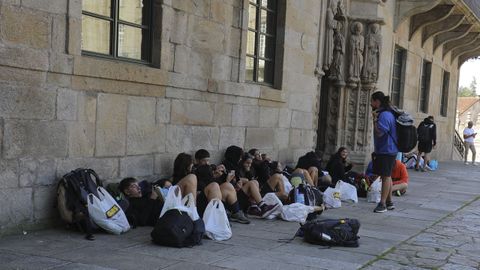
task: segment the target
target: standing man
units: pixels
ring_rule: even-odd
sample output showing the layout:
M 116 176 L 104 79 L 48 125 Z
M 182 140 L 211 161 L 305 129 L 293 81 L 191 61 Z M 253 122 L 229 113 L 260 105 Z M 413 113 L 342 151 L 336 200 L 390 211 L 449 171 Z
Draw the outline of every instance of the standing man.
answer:
M 474 122 L 470 121 L 468 123 L 468 127 L 464 129 L 463 134 L 463 136 L 465 144 L 465 156 L 464 158 L 465 164 L 468 164 L 467 159 L 469 149 L 471 150 L 472 154 L 472 165 L 476 166 L 477 164 L 475 163 L 476 151 L 474 143 L 475 137 L 477 134 L 472 127 L 473 127 L 473 123 Z
M 418 139 L 418 156 L 416 165 L 414 170 L 418 171 L 420 164 L 420 159 L 424 153 L 424 161 L 423 166 L 421 169 L 422 172 L 425 172 L 430 159 L 429 154 L 436 145 L 436 127 L 433 116 L 429 116 L 423 120 L 419 125 L 417 129 Z
M 391 108 L 389 97 L 384 95 L 380 90 L 371 95 L 371 103 L 373 120 L 374 138 L 374 152 L 372 155 L 373 173 L 380 176 L 382 180 L 381 200 L 373 212 L 380 213 L 395 209 L 395 207 L 392 201 L 392 180 L 391 175 L 395 162 L 398 151 L 397 145 L 396 120 Z

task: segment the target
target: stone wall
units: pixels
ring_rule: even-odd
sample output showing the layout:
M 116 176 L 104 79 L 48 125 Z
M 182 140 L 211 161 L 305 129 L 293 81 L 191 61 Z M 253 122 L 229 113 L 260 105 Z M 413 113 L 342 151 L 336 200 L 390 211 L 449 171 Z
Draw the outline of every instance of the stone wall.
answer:
M 162 16 L 154 20 L 161 33 L 153 61 L 158 68 L 85 56 L 81 55 L 81 0 L 0 0 L 0 137 L 1 141 L 0 172 L 0 233 L 15 228 L 24 228 L 55 218 L 56 212 L 53 208 L 55 185 L 60 176 L 77 167 L 92 167 L 105 181 L 116 181 L 127 176 L 152 179 L 171 175 L 174 157 L 181 151 L 192 153 L 197 149 L 204 148 L 211 151 L 214 161 L 219 161 L 226 147 L 233 144 L 247 148 L 256 147 L 269 154 L 272 158 L 292 163 L 301 154 L 315 147 L 318 78 L 313 74 L 317 65 L 318 39 L 322 10 L 320 0 L 286 1 L 284 19 L 285 25 L 280 34 L 284 34 L 282 76 L 276 88 L 244 82 L 248 0 L 203 0 L 199 1 L 171 0 L 156 1 L 156 6 L 160 7 Z

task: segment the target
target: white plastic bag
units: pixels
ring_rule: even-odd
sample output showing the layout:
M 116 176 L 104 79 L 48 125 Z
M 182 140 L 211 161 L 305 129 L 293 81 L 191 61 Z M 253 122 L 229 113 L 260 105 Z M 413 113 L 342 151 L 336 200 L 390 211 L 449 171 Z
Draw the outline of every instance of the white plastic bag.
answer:
M 282 174 L 282 178 L 285 190 L 285 193 L 288 194 L 293 188 L 292 184 L 290 182 L 287 177 Z
M 88 195 L 87 204 L 89 215 L 93 222 L 105 230 L 114 234 L 120 234 L 126 232 L 131 228 L 125 214 L 121 208 L 118 204 L 108 192 L 102 187 L 97 188 L 98 197 L 91 193 Z
M 328 187 L 325 191 L 323 195 L 324 203 L 327 209 L 328 208 L 340 208 L 341 206 L 341 202 L 340 197 L 341 199 L 341 194 L 339 189 L 335 188 Z
M 170 188 L 166 197 L 164 205 L 160 214 L 161 218 L 165 213 L 166 212 L 171 209 L 180 209 L 180 210 L 188 212 L 188 208 L 184 207 L 183 207 L 181 190 L 179 186 L 175 185 Z
M 352 185 L 341 180 L 339 180 L 334 188 L 337 189 L 340 191 L 340 197 L 341 201 L 353 201 L 354 203 L 358 203 L 357 189 Z
M 288 221 L 292 221 L 301 223 L 305 223 L 308 214 L 314 212 L 314 208 L 313 206 L 309 206 L 299 203 L 292 203 L 294 204 L 285 205 L 282 207 L 281 218 L 284 220 Z
M 182 206 L 183 206 L 189 209 L 188 214 L 192 220 L 193 221 L 200 219 L 195 203 L 195 199 L 192 193 L 190 193 L 182 199 Z
M 371 185 L 367 193 L 367 202 L 378 203 L 381 201 L 381 192 L 382 184 L 379 176 Z
M 282 212 L 283 203 L 281 201 L 276 195 L 275 193 L 271 192 L 271 193 L 264 194 L 266 195 L 262 199 L 264 203 L 268 205 L 273 205 L 278 204 L 278 206 L 270 215 L 265 218 L 268 219 L 273 219 L 280 215 Z
M 205 225 L 205 235 L 210 239 L 219 241 L 226 240 L 230 239 L 232 235 L 232 231 L 230 225 L 224 206 L 221 200 L 217 199 L 212 199 L 208 204 L 206 208 L 203 216 L 203 220 Z

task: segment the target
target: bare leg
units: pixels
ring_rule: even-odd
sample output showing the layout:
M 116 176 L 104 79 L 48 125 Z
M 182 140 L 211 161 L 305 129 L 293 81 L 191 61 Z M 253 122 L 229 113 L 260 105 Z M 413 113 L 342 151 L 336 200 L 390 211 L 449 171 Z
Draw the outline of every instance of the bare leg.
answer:
M 282 179 L 280 174 L 277 173 L 277 174 L 272 175 L 267 181 L 267 183 L 270 187 L 273 190 L 277 191 L 276 193 L 277 197 L 281 200 L 285 200 L 288 198 L 288 194 L 286 194 Z
M 415 168 L 418 170 L 420 166 L 420 160 L 422 156 L 423 152 L 418 152 L 417 159 L 416 163 Z
M 293 173 L 301 174 L 303 175 L 306 182 L 310 185 L 314 185 L 313 179 L 311 177 L 308 171 L 303 169 L 297 168 Z
M 214 182 L 213 182 L 209 184 L 204 188 L 205 197 L 206 196 L 208 201 L 210 201 L 213 199 L 222 199 L 222 194 L 219 186 L 218 183 Z
M 221 197 L 222 201 L 223 201 L 230 205 L 236 202 L 237 200 L 237 196 L 236 191 L 232 184 L 230 183 L 223 183 L 220 187 L 221 193 Z
M 424 153 L 424 162 L 423 169 L 425 170 L 430 160 L 429 153 Z
M 382 176 L 382 181 L 381 198 L 381 202 L 384 206 L 385 205 L 387 201 L 392 201 L 391 192 L 392 194 L 392 179 L 389 175 L 388 177 Z
M 314 167 L 310 167 L 308 170 L 308 172 L 311 177 L 313 184 L 313 186 L 317 187 L 318 185 L 318 168 Z
M 257 181 L 255 180 L 251 180 L 243 185 L 242 188 L 243 192 L 248 196 L 254 199 L 257 204 L 261 202 L 262 198 L 259 189 L 259 185 Z
M 179 186 L 182 193 L 182 196 L 186 196 L 191 192 L 194 197 L 196 200 L 197 192 L 197 177 L 193 174 L 189 174 L 180 180 L 177 185 Z
M 392 186 L 392 192 L 394 192 L 398 190 L 402 191 L 402 192 L 406 191 L 406 190 L 408 186 L 408 184 L 406 183 L 400 183 L 402 184 L 397 184 Z

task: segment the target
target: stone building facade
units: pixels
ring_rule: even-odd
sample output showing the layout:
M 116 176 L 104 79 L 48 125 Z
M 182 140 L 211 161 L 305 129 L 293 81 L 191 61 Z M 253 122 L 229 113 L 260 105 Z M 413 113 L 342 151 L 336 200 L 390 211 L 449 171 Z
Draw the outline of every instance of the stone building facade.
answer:
M 437 119 L 440 146 L 435 152 L 439 159 L 450 159 L 452 155 L 452 135 L 455 123 L 456 90 L 459 67 L 463 61 L 478 54 L 478 9 L 472 1 L 354 0 L 288 0 L 266 1 L 230 0 L 165 0 L 137 1 L 122 15 L 122 1 L 108 0 L 108 8 L 91 6 L 93 0 L 0 0 L 0 199 L 0 232 L 47 224 L 56 217 L 53 202 L 58 177 L 77 167 L 92 167 L 105 181 L 116 181 L 127 176 L 153 179 L 171 174 L 174 156 L 183 151 L 191 153 L 200 148 L 209 149 L 215 162 L 220 160 L 225 148 L 231 144 L 258 149 L 283 162 L 293 162 L 303 153 L 315 149 L 327 155 L 340 146 L 348 146 L 354 161 L 363 165 L 372 150 L 369 96 L 376 89 L 395 94 L 397 104 L 413 114 L 418 121 L 431 114 Z

